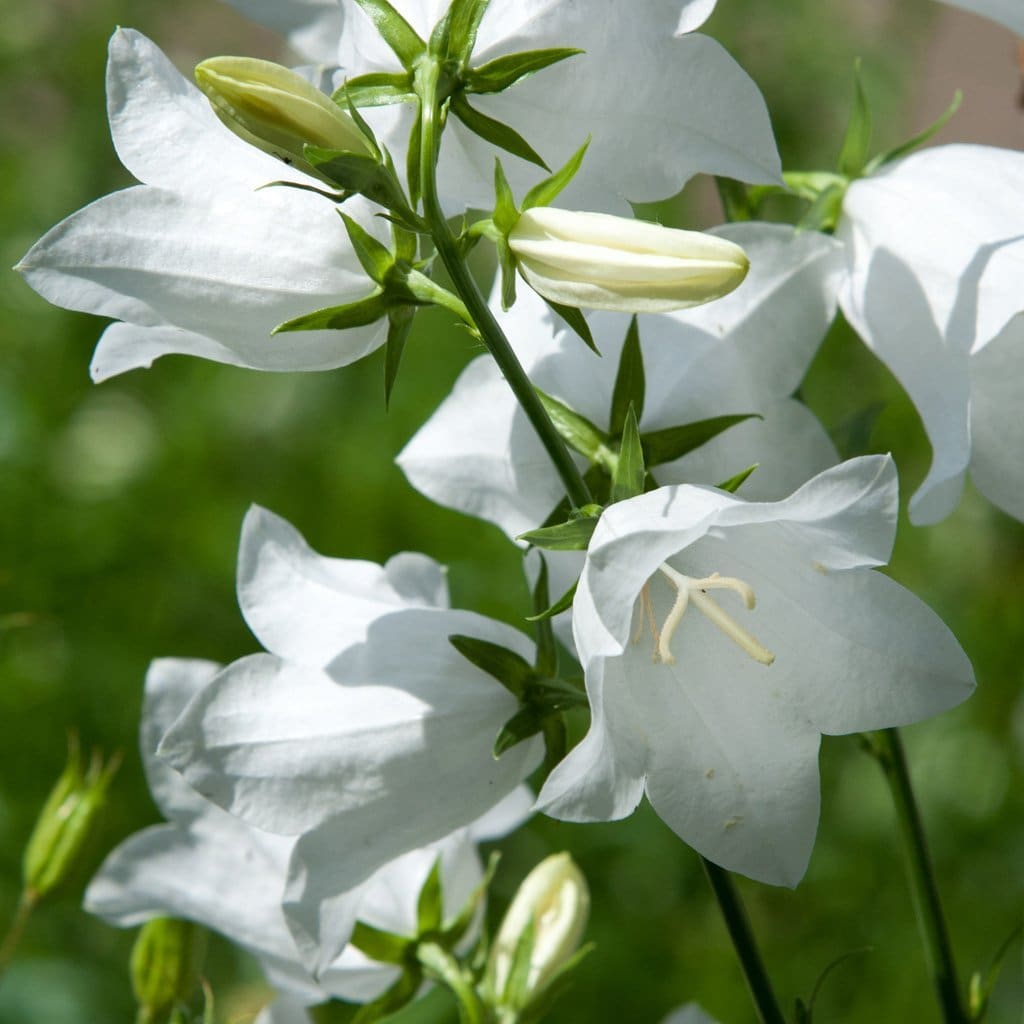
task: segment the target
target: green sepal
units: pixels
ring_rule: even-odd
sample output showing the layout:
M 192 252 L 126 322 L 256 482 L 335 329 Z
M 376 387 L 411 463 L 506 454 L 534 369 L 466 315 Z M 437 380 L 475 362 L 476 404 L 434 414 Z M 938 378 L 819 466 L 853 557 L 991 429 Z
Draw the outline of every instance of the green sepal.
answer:
M 457 94 L 450 100 L 450 110 L 468 129 L 486 141 L 526 161 L 534 164 L 546 170 L 551 170 L 541 156 L 511 127 L 473 108 L 463 94 Z
M 759 468 L 759 463 L 755 463 L 745 469 L 722 482 L 717 485 L 718 489 L 731 493 L 735 493 L 744 482 L 752 475 L 755 470 Z
M 512 190 L 499 158 L 496 158 L 494 175 L 495 205 L 492 221 L 499 234 L 507 236 L 515 226 L 521 216 L 516 204 Z
M 502 92 L 528 76 L 585 51 L 575 48 L 547 48 L 510 54 L 497 58 L 477 68 L 467 70 L 464 75 L 464 88 L 467 93 L 488 94 Z
M 577 308 L 561 304 L 545 299 L 546 304 L 563 322 L 573 330 L 594 353 L 600 356 L 601 354 L 597 347 L 588 322 L 582 312 Z
M 406 158 L 406 177 L 410 199 L 415 207 L 422 199 L 421 173 L 422 117 L 422 105 L 417 97 L 417 107 L 410 134 Z
M 384 286 L 391 270 L 395 263 L 395 256 L 387 247 L 367 231 L 356 221 L 343 212 L 339 211 L 356 256 L 367 275 L 378 285 Z
M 386 164 L 370 156 L 306 145 L 303 150 L 306 159 L 324 179 L 351 193 L 358 193 L 397 215 L 411 226 L 418 225 L 418 217 L 411 208 L 396 177 Z
M 521 207 L 523 211 L 534 207 L 551 205 L 554 200 L 572 181 L 579 169 L 591 141 L 591 136 L 584 143 L 563 166 L 528 191 L 524 197 Z
M 499 851 L 494 850 L 490 855 L 481 881 L 474 889 L 456 916 L 444 925 L 442 936 L 444 944 L 449 948 L 453 948 L 465 937 L 477 916 L 496 873 L 501 856 Z
M 516 300 L 517 276 L 517 270 L 515 257 L 506 239 L 502 237 L 496 244 L 496 248 L 501 276 L 501 301 L 503 311 L 507 312 L 514 304 Z
M 829 186 L 817 196 L 808 209 L 796 224 L 796 231 L 801 232 L 811 230 L 829 233 L 833 231 L 838 221 L 842 211 L 842 204 L 845 196 L 846 188 L 837 184 Z
M 410 303 L 417 305 L 434 305 L 445 308 L 454 313 L 471 328 L 476 331 L 475 323 L 461 299 L 418 270 L 409 269 L 402 271 L 401 284 L 394 283 L 396 293 L 400 292 Z
M 1000 946 L 985 973 L 977 971 L 972 974 L 968 988 L 968 1010 L 971 1021 L 982 1021 L 987 1013 L 989 1001 L 999 976 L 1004 960 L 1015 942 L 1019 940 L 1024 932 L 1024 924 L 1018 924 Z
M 546 550 L 563 551 L 586 550 L 598 522 L 596 517 L 583 516 L 578 518 L 573 518 L 555 526 L 541 527 L 518 535 L 517 539 Z
M 725 222 L 742 222 L 751 220 L 755 218 L 755 207 L 747 188 L 745 184 L 737 180 L 720 176 L 716 176 L 714 180 L 723 209 Z
M 845 189 L 850 182 L 847 178 L 834 172 L 820 171 L 795 171 L 783 173 L 783 178 L 789 191 L 801 198 L 813 202 L 829 187 L 835 185 Z
M 539 388 L 535 388 L 547 413 L 562 439 L 575 450 L 591 461 L 610 465 L 609 437 L 589 420 L 557 399 L 548 395 Z
M 646 464 L 651 467 L 679 459 L 700 447 L 721 433 L 738 424 L 752 418 L 760 418 L 759 414 L 737 414 L 714 417 L 679 426 L 646 433 L 641 437 Z
M 541 732 L 543 728 L 543 718 L 541 713 L 532 706 L 526 706 L 517 711 L 502 727 L 497 736 L 491 753 L 496 761 L 506 752 L 519 744 Z
M 369 958 L 380 963 L 401 965 L 406 962 L 409 948 L 414 941 L 406 937 L 377 928 L 357 920 L 349 943 Z
M 846 459 L 869 453 L 871 436 L 879 417 L 886 407 L 885 401 L 876 401 L 852 414 L 829 430 L 830 438 L 842 457 Z
M 518 698 L 522 698 L 528 687 L 537 678 L 537 674 L 531 665 L 519 655 L 499 645 L 473 637 L 455 634 L 448 637 L 449 643 L 465 658 L 478 668 L 498 681 L 511 693 Z
M 392 393 L 397 377 L 405 347 L 410 333 L 415 311 L 409 307 L 398 307 L 389 311 L 388 316 L 389 325 L 385 347 L 384 372 L 385 410 L 389 407 Z
M 348 80 L 332 94 L 332 100 L 340 106 L 349 103 L 357 107 L 374 107 L 416 100 L 411 73 L 394 73 L 378 72 L 358 76 Z
M 872 127 L 871 111 L 863 85 L 861 74 L 861 62 L 859 58 L 854 62 L 854 100 L 846 131 L 837 160 L 837 167 L 840 174 L 852 179 L 861 175 L 868 160 Z
M 468 61 L 475 47 L 480 23 L 490 4 L 490 0 L 453 0 L 444 20 L 445 27 L 442 52 L 436 55 L 461 64 Z M 434 39 L 430 41 L 433 48 Z
M 264 184 L 258 187 L 255 191 L 276 187 L 290 188 L 315 194 L 339 204 L 344 202 L 352 196 L 352 191 L 332 192 L 307 183 L 294 181 L 276 180 Z
M 611 400 L 609 433 L 613 437 L 621 436 L 629 410 L 632 405 L 638 420 L 642 418 L 645 398 L 645 373 L 639 335 L 637 315 L 631 318 L 622 350 L 618 367 Z
M 370 149 L 373 156 L 378 162 L 382 162 L 382 155 L 380 147 L 373 129 L 363 117 L 350 95 L 346 93 L 343 100 L 346 110 L 359 130 Z
M 644 492 L 646 473 L 644 455 L 635 409 L 631 404 L 627 411 L 623 429 L 621 445 L 612 475 L 612 483 L 610 499 L 612 503 L 638 496 Z
M 556 602 L 546 609 L 536 614 L 527 617 L 527 621 L 534 622 L 549 619 L 569 609 L 572 605 L 578 586 L 578 579 Z
M 355 0 L 375 25 L 378 32 L 406 70 L 411 72 L 417 59 L 426 52 L 426 44 L 396 9 L 386 0 Z
M 528 1007 L 516 1017 L 519 1024 L 535 1024 L 548 1017 L 551 1007 L 565 992 L 571 982 L 571 973 L 597 946 L 593 943 L 588 943 L 582 946 L 557 969 L 540 992 L 535 993 Z
M 524 1008 L 530 996 L 529 983 L 536 930 L 535 918 L 531 915 L 525 927 L 520 934 L 514 950 L 504 990 L 500 995 L 500 1003 L 518 1009 Z
M 441 869 L 441 859 L 439 855 L 435 860 L 419 895 L 417 903 L 417 935 L 423 935 L 437 931 L 441 927 L 443 919 L 443 895 Z
M 957 89 L 949 107 L 927 128 L 904 143 L 872 158 L 864 169 L 864 175 L 870 175 L 879 168 L 904 156 L 922 146 L 941 130 L 956 113 L 961 105 L 963 97 L 962 91 Z
M 391 1016 L 414 1000 L 423 982 L 422 972 L 417 965 L 408 967 L 394 984 L 381 995 L 369 1003 L 363 1005 L 352 1019 L 351 1024 L 375 1024 Z
M 542 615 L 550 605 L 549 576 L 547 562 L 543 555 L 538 554 L 540 566 L 532 593 L 532 607 L 536 617 L 536 652 L 534 666 L 537 673 L 546 676 L 557 676 L 558 668 L 558 652 L 553 630 L 550 620 Z
M 271 335 L 304 330 L 347 329 L 365 326 L 374 323 L 387 315 L 393 307 L 382 291 L 378 290 L 369 296 L 351 303 L 334 307 L 329 307 L 299 316 L 276 326 L 272 331 Z

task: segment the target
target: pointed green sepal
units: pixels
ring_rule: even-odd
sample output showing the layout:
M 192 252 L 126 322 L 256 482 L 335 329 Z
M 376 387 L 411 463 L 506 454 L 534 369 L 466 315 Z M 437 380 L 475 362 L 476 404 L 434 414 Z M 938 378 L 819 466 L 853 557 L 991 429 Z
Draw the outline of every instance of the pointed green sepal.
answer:
M 396 9 L 386 0 L 355 0 L 374 24 L 383 39 L 407 71 L 412 71 L 416 60 L 426 52 L 426 44 Z
M 400 964 L 405 962 L 410 947 L 414 941 L 407 937 L 392 933 L 358 921 L 355 926 L 349 943 L 369 958 L 379 963 Z
M 486 94 L 502 92 L 518 82 L 546 68 L 584 52 L 576 48 L 548 48 L 510 54 L 499 57 L 477 68 L 468 70 L 464 77 L 464 88 L 467 93 Z
M 423 935 L 440 929 L 443 918 L 443 895 L 441 869 L 441 857 L 437 856 L 433 864 L 431 870 L 420 892 L 417 904 L 417 935 Z
M 386 299 L 382 291 L 378 291 L 369 296 L 345 305 L 326 308 L 294 318 L 275 327 L 271 333 L 274 335 L 296 331 L 332 329 L 348 329 L 370 325 L 387 316 L 392 307 L 391 302 Z
M 419 203 L 422 197 L 421 172 L 422 116 L 422 105 L 417 97 L 416 113 L 411 128 L 406 157 L 406 178 L 410 198 L 414 207 Z
M 560 967 L 550 978 L 541 992 L 534 996 L 528 1008 L 516 1018 L 521 1024 L 537 1024 L 548 1017 L 552 1005 L 565 994 L 572 981 L 572 972 L 596 947 L 596 943 L 589 943 L 582 946 L 568 959 Z
M 610 465 L 611 452 L 608 447 L 609 437 L 585 417 L 571 409 L 559 400 L 535 388 L 545 409 L 562 439 L 575 450 L 591 461 Z
M 850 184 L 847 178 L 834 172 L 816 171 L 805 172 L 801 171 L 784 172 L 783 178 L 789 192 L 813 203 L 825 190 L 834 185 L 845 189 Z
M 725 431 L 738 424 L 752 418 L 760 418 L 759 414 L 737 414 L 714 417 L 679 426 L 646 433 L 641 437 L 646 465 L 652 467 L 676 460 L 695 450 Z
M 644 455 L 635 409 L 631 404 L 627 411 L 620 448 L 613 473 L 610 499 L 612 503 L 640 495 L 644 492 L 646 473 Z
M 725 220 L 730 223 L 748 221 L 755 218 L 755 208 L 746 184 L 733 179 L 716 175 L 715 183 L 722 206 Z
M 729 493 L 736 493 L 745 481 L 752 475 L 755 470 L 759 468 L 759 463 L 755 463 L 742 471 L 723 481 L 717 485 L 718 489 L 726 491 Z
M 507 312 L 516 302 L 517 272 L 515 258 L 506 240 L 502 238 L 496 243 L 496 248 L 501 276 L 501 299 L 503 311 Z
M 511 127 L 473 108 L 463 94 L 456 94 L 451 101 L 450 110 L 468 129 L 487 142 L 545 170 L 550 170 L 543 158 Z
M 357 107 L 373 107 L 413 101 L 416 99 L 411 73 L 393 73 L 379 72 L 362 75 L 348 80 L 334 92 L 331 98 L 343 108 L 348 102 Z
M 871 111 L 863 85 L 861 70 L 861 62 L 859 58 L 854 62 L 854 100 L 846 131 L 837 160 L 837 167 L 840 174 L 852 179 L 861 175 L 868 160 L 872 127 Z
M 546 676 L 556 676 L 558 671 L 558 652 L 553 630 L 549 618 L 543 617 L 543 613 L 550 607 L 549 576 L 547 562 L 543 555 L 538 554 L 540 566 L 532 593 L 532 607 L 536 616 L 542 616 L 536 619 L 536 653 L 534 667 L 538 674 Z
M 864 169 L 864 174 L 869 175 L 882 166 L 901 158 L 916 150 L 926 143 L 945 126 L 960 108 L 964 96 L 958 88 L 949 107 L 927 128 L 904 143 L 873 158 Z
M 527 617 L 527 621 L 531 621 L 535 622 L 551 618 L 569 609 L 572 605 L 578 586 L 578 580 L 553 604 L 539 613 Z
M 555 199 L 570 183 L 578 172 L 591 140 L 589 136 L 585 142 L 561 168 L 529 190 L 526 194 L 521 207 L 524 211 L 533 207 L 550 205 Z
M 405 222 L 411 225 L 418 225 L 418 217 L 411 208 L 402 188 L 395 175 L 382 161 L 368 156 L 306 145 L 304 152 L 305 158 L 324 179 L 351 193 L 358 193 L 397 215 Z
M 395 1014 L 414 1000 L 423 982 L 422 971 L 417 966 L 407 968 L 393 985 L 377 998 L 363 1005 L 352 1019 L 351 1024 L 375 1024 Z
M 468 62 L 475 47 L 480 23 L 489 6 L 490 0 L 453 0 L 446 16 L 446 27 L 442 57 L 463 64 Z
M 543 727 L 543 721 L 541 713 L 531 706 L 527 706 L 516 712 L 502 727 L 495 741 L 492 753 L 496 761 L 506 752 L 519 744 L 541 732 Z
M 837 224 L 842 211 L 842 204 L 845 196 L 846 188 L 837 184 L 832 184 L 818 195 L 796 225 L 796 231 L 803 232 L 811 230 L 826 233 L 832 232 Z
M 395 256 L 387 247 L 367 231 L 356 221 L 343 212 L 339 211 L 356 256 L 367 275 L 378 285 L 384 286 L 391 270 L 395 263 Z
M 518 1008 L 524 1007 L 529 999 L 529 984 L 536 933 L 536 919 L 531 915 L 519 936 L 513 951 L 507 979 L 503 993 L 500 994 L 502 1003 Z
M 616 376 L 611 403 L 609 432 L 612 437 L 620 436 L 624 428 L 628 410 L 632 405 L 638 420 L 642 418 L 645 398 L 645 373 L 639 335 L 637 318 L 635 314 L 631 319 L 622 350 Z
M 496 158 L 494 175 L 495 205 L 492 219 L 495 226 L 501 234 L 507 236 L 515 226 L 520 218 L 520 214 L 515 202 L 514 196 L 499 158 Z
M 577 308 L 553 302 L 545 298 L 546 305 L 597 355 L 602 355 L 598 349 L 588 322 L 582 312 Z
M 398 307 L 388 312 L 389 327 L 385 346 L 384 371 L 385 409 L 389 407 L 392 393 L 400 367 L 401 361 L 414 318 L 414 310 L 409 307 Z
M 570 519 L 563 523 L 554 526 L 537 528 L 519 535 L 517 539 L 546 550 L 563 551 L 586 550 L 597 524 L 597 518 L 585 517 Z
M 519 655 L 499 645 L 473 637 L 455 634 L 448 637 L 449 642 L 465 658 L 482 671 L 494 678 L 516 697 L 521 698 L 537 677 L 537 673 L 529 663 Z

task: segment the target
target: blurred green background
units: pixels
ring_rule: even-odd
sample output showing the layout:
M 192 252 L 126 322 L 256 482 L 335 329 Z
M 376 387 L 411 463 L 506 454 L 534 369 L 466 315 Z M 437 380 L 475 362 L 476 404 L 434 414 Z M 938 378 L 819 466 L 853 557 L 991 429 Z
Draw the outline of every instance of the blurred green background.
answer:
M 461 366 L 476 354 L 465 335 L 430 313 L 418 325 L 390 414 L 383 412 L 381 354 L 343 371 L 304 375 L 258 374 L 175 357 L 94 388 L 85 369 L 102 323 L 49 307 L 11 273 L 0 274 L 0 826 L 0 917 L 17 903 L 21 851 L 37 809 L 62 766 L 70 726 L 88 743 L 127 753 L 89 870 L 123 837 L 158 818 L 142 781 L 135 740 L 143 674 L 151 657 L 173 655 L 229 660 L 255 650 L 234 603 L 233 583 L 236 540 L 246 506 L 255 501 L 290 519 L 324 553 L 381 560 L 400 549 L 422 550 L 449 565 L 455 602 L 518 623 L 527 605 L 515 551 L 494 528 L 431 506 L 406 484 L 391 458 L 443 397 Z M 970 491 L 956 515 L 936 529 L 902 528 L 892 573 L 932 604 L 957 633 L 974 662 L 981 686 L 967 707 L 906 732 L 963 975 L 983 966 L 1020 918 L 1024 883 L 1024 702 L 1024 530 Z M 831 165 L 849 106 L 851 62 L 860 55 L 876 115 L 878 148 L 900 141 L 943 110 L 957 84 L 967 87 L 966 106 L 943 138 L 1024 144 L 1013 41 L 1007 32 L 927 0 L 724 1 L 707 26 L 756 78 L 768 101 L 787 168 Z M 281 57 L 280 42 L 213 0 L 0 0 L 0 66 L 5 110 L 0 168 L 0 264 L 11 266 L 44 230 L 91 199 L 130 183 L 108 141 L 102 89 L 106 39 L 116 24 L 136 27 L 157 40 L 183 69 L 217 52 Z M 822 757 L 824 806 L 818 844 L 807 878 L 796 892 L 742 884 L 770 969 L 786 1004 L 807 995 L 824 966 L 847 951 L 872 946 L 834 972 L 818 1001 L 820 1022 L 937 1021 L 899 860 L 892 815 L 877 769 L 851 738 L 826 740 Z M 743 985 L 696 858 L 646 809 L 624 824 L 582 827 L 541 820 L 507 843 L 496 890 L 501 904 L 532 864 L 552 849 L 571 848 L 594 887 L 591 937 L 599 945 L 552 1019 L 566 1022 L 625 1021 L 655 1024 L 673 1006 L 693 998 L 728 1024 L 754 1020 Z M 77 909 L 88 870 L 37 913 L 0 992 L 0 1024 L 128 1021 L 134 1017 L 126 966 L 131 939 Z M 830 426 L 878 399 L 887 403 L 871 437 L 871 449 L 896 453 L 908 495 L 927 469 L 928 451 L 916 413 L 887 373 L 840 324 L 832 331 L 803 389 L 807 400 Z M 225 1021 L 242 1019 L 264 993 L 250 962 L 215 943 L 208 969 Z M 1019 945 L 1007 964 L 990 1019 L 997 1024 L 1020 1021 L 1024 995 Z M 665 212 L 690 225 L 714 222 L 713 189 L 698 181 Z M 417 1020 L 455 1020 L 443 998 Z

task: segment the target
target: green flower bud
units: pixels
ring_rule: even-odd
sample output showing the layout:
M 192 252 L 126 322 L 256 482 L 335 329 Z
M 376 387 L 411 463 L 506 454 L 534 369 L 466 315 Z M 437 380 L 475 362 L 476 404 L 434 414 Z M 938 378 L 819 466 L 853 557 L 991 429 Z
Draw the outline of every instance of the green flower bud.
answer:
M 304 146 L 308 144 L 326 149 L 351 152 L 365 156 L 373 154 L 355 121 L 327 96 L 294 71 L 272 62 L 252 58 L 221 56 L 202 61 L 195 69 L 195 80 L 226 127 L 245 141 L 266 152 L 319 177 L 304 157 Z
M 36 903 L 68 878 L 73 871 L 105 803 L 110 783 L 120 764 L 120 755 L 115 755 L 105 765 L 100 751 L 94 751 L 87 769 L 83 765 L 81 751 L 76 737 L 72 736 L 69 745 L 68 762 L 41 811 L 23 856 L 23 885 L 28 898 Z
M 146 923 L 140 930 L 131 954 L 131 977 L 133 990 L 139 1006 L 138 1024 L 170 1024 L 178 1008 L 191 1000 L 200 983 L 200 976 L 206 948 L 206 932 L 195 923 L 171 918 L 155 918 Z
M 521 1010 L 536 999 L 571 960 L 579 947 L 589 914 L 589 892 L 585 878 L 567 852 L 547 857 L 531 871 L 518 890 L 503 920 L 491 949 L 486 972 L 486 987 L 493 995 L 498 1006 Z
M 569 211 L 548 207 L 525 209 L 508 235 L 508 244 L 525 281 L 547 300 L 563 306 L 634 312 L 664 312 L 698 305 L 724 296 L 741 284 L 750 266 L 746 255 L 737 244 L 710 234 L 673 229 L 643 221 L 597 213 Z

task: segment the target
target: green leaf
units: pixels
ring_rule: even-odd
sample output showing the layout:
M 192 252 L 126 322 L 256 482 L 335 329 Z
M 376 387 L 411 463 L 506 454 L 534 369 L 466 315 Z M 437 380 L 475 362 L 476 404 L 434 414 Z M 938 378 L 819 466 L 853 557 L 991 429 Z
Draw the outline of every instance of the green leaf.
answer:
M 644 492 L 646 474 L 643 448 L 634 407 L 629 405 L 623 429 L 621 446 L 612 476 L 611 503 L 634 497 Z
M 343 212 L 339 211 L 355 253 L 361 265 L 370 278 L 379 285 L 385 285 L 389 274 L 395 262 L 394 254 L 384 245 L 367 231 L 356 221 Z
M 402 964 L 413 941 L 407 937 L 391 933 L 358 920 L 349 943 L 375 962 L 390 964 Z
M 798 232 L 812 230 L 827 233 L 833 231 L 841 214 L 843 200 L 845 196 L 846 187 L 835 184 L 830 186 L 820 193 L 798 222 L 796 228 Z
M 385 399 L 385 409 L 389 407 L 393 388 L 396 381 L 406 343 L 408 339 L 414 317 L 414 310 L 408 307 L 400 307 L 390 311 L 388 315 L 389 325 L 385 349 L 384 377 Z
M 384 297 L 383 292 L 379 291 L 367 297 L 345 305 L 326 308 L 294 318 L 275 327 L 271 333 L 276 334 L 303 330 L 348 329 L 369 325 L 387 316 L 392 307 L 391 302 Z
M 319 195 L 331 201 L 339 204 L 350 198 L 352 193 L 348 191 L 338 193 L 330 192 L 307 183 L 279 180 L 266 183 L 258 187 L 256 191 L 268 188 L 279 187 L 291 188 Z
M 417 934 L 421 936 L 440 929 L 443 918 L 443 898 L 441 868 L 441 859 L 439 855 L 435 860 L 430 872 L 420 892 L 417 904 Z
M 849 183 L 848 179 L 841 175 L 832 172 L 814 171 L 806 172 L 796 171 L 783 173 L 783 178 L 789 191 L 798 196 L 811 202 L 815 201 L 827 188 L 834 185 L 846 188 Z
M 418 204 L 422 196 L 421 178 L 422 108 L 421 104 L 417 100 L 417 111 L 412 124 L 406 158 L 406 177 L 411 201 L 414 206 Z
M 448 22 L 447 41 L 445 57 L 463 64 L 469 60 L 475 47 L 479 25 L 489 5 L 490 0 L 453 0 L 447 16 Z
M 597 518 L 579 517 L 554 526 L 538 528 L 519 535 L 517 539 L 522 540 L 542 549 L 563 551 L 574 550 L 586 550 L 597 523 Z
M 521 209 L 526 210 L 534 207 L 550 205 L 574 178 L 581 165 L 591 140 L 589 136 L 585 142 L 561 168 L 539 183 L 527 192 L 524 198 Z
M 963 97 L 961 90 L 956 90 L 954 97 L 950 105 L 929 127 L 906 142 L 888 151 L 873 158 L 864 169 L 864 174 L 869 175 L 879 168 L 904 156 L 922 146 L 941 130 L 956 113 L 961 105 Z
M 493 221 L 502 234 L 507 235 L 515 226 L 520 216 L 513 194 L 502 165 L 500 159 L 496 158 L 494 176 L 495 202 Z
M 396 9 L 386 0 L 355 0 L 371 20 L 386 43 L 395 54 L 404 68 L 411 72 L 416 61 L 426 50 L 426 44 Z
M 561 598 L 548 608 L 541 612 L 532 616 L 527 616 L 527 621 L 538 621 L 551 618 L 571 607 L 578 587 L 578 580 L 572 584 L 572 585 Z
M 516 1007 L 524 1007 L 529 999 L 529 985 L 536 928 L 535 918 L 531 915 L 519 936 L 513 953 L 505 988 L 501 1002 Z
M 560 401 L 535 388 L 540 399 L 560 436 L 575 450 L 593 462 L 607 462 L 610 454 L 608 447 L 609 437 L 585 417 L 577 413 Z
M 451 98 L 450 110 L 468 129 L 486 141 L 524 160 L 549 170 L 548 166 L 543 159 L 513 128 L 473 108 L 462 94 L 457 94 Z
M 475 323 L 461 299 L 418 270 L 412 269 L 404 271 L 402 278 L 402 291 L 409 301 L 418 305 L 436 305 L 451 311 L 475 331 Z
M 718 489 L 726 491 L 730 493 L 735 493 L 739 488 L 752 474 L 759 467 L 759 463 L 755 463 L 744 470 L 738 473 L 717 485 Z
M 864 90 L 861 73 L 861 62 L 859 58 L 854 62 L 854 101 L 844 139 L 838 156 L 837 167 L 840 173 L 849 178 L 856 178 L 861 174 L 868 160 L 872 127 L 872 120 L 870 107 Z
M 716 175 L 715 181 L 726 222 L 740 222 L 754 219 L 754 210 L 749 193 L 746 185 L 736 180 Z
M 506 752 L 522 742 L 536 735 L 542 731 L 542 716 L 535 708 L 527 706 L 517 711 L 502 727 L 495 741 L 492 753 L 494 758 L 498 759 Z
M 595 943 L 587 943 L 561 964 L 555 973 L 551 976 L 543 989 L 534 995 L 527 1010 L 518 1016 L 518 1024 L 534 1024 L 548 1017 L 552 1005 L 565 994 L 572 980 L 572 973 L 582 960 L 596 948 Z
M 468 70 L 465 74 L 465 92 L 477 94 L 500 93 L 528 76 L 585 51 L 574 48 L 547 48 L 510 54 L 495 59 L 477 68 Z
M 537 618 L 535 668 L 538 673 L 545 676 L 556 676 L 558 669 L 558 652 L 553 630 L 547 618 Z M 549 579 L 547 562 L 542 555 L 538 555 L 540 567 L 532 594 L 532 606 L 535 613 L 541 615 L 550 606 Z
M 449 643 L 465 658 L 478 668 L 498 681 L 516 697 L 522 697 L 529 685 L 536 679 L 537 675 L 532 666 L 516 653 L 493 643 L 468 636 L 455 634 L 448 637 Z
M 304 157 L 324 178 L 350 192 L 357 192 L 414 224 L 417 218 L 411 209 L 400 184 L 387 166 L 370 156 L 306 145 L 304 149 Z
M 418 966 L 407 968 L 396 982 L 380 996 L 360 1008 L 353 1019 L 351 1024 L 374 1024 L 392 1015 L 414 1000 L 423 981 L 422 972 Z
M 651 467 L 676 460 L 695 450 L 729 428 L 750 418 L 761 418 L 756 414 L 740 414 L 715 417 L 675 427 L 649 432 L 641 437 L 646 464 Z
M 517 275 L 516 260 L 506 240 L 502 238 L 496 245 L 496 249 L 501 273 L 501 281 L 502 293 L 501 298 L 503 310 L 507 312 L 514 304 L 516 300 Z
M 348 80 L 333 93 L 332 99 L 340 106 L 349 102 L 356 107 L 373 107 L 416 100 L 413 84 L 412 75 L 408 73 L 391 73 L 381 72 L 362 75 Z
M 545 299 L 546 304 L 562 321 L 574 331 L 595 354 L 601 355 L 597 347 L 588 322 L 583 314 L 579 309 L 550 301 Z
M 616 376 L 611 403 L 609 432 L 612 437 L 619 437 L 622 433 L 629 408 L 633 407 L 638 419 L 642 418 L 645 398 L 645 373 L 639 335 L 637 315 L 631 318 L 622 350 Z

